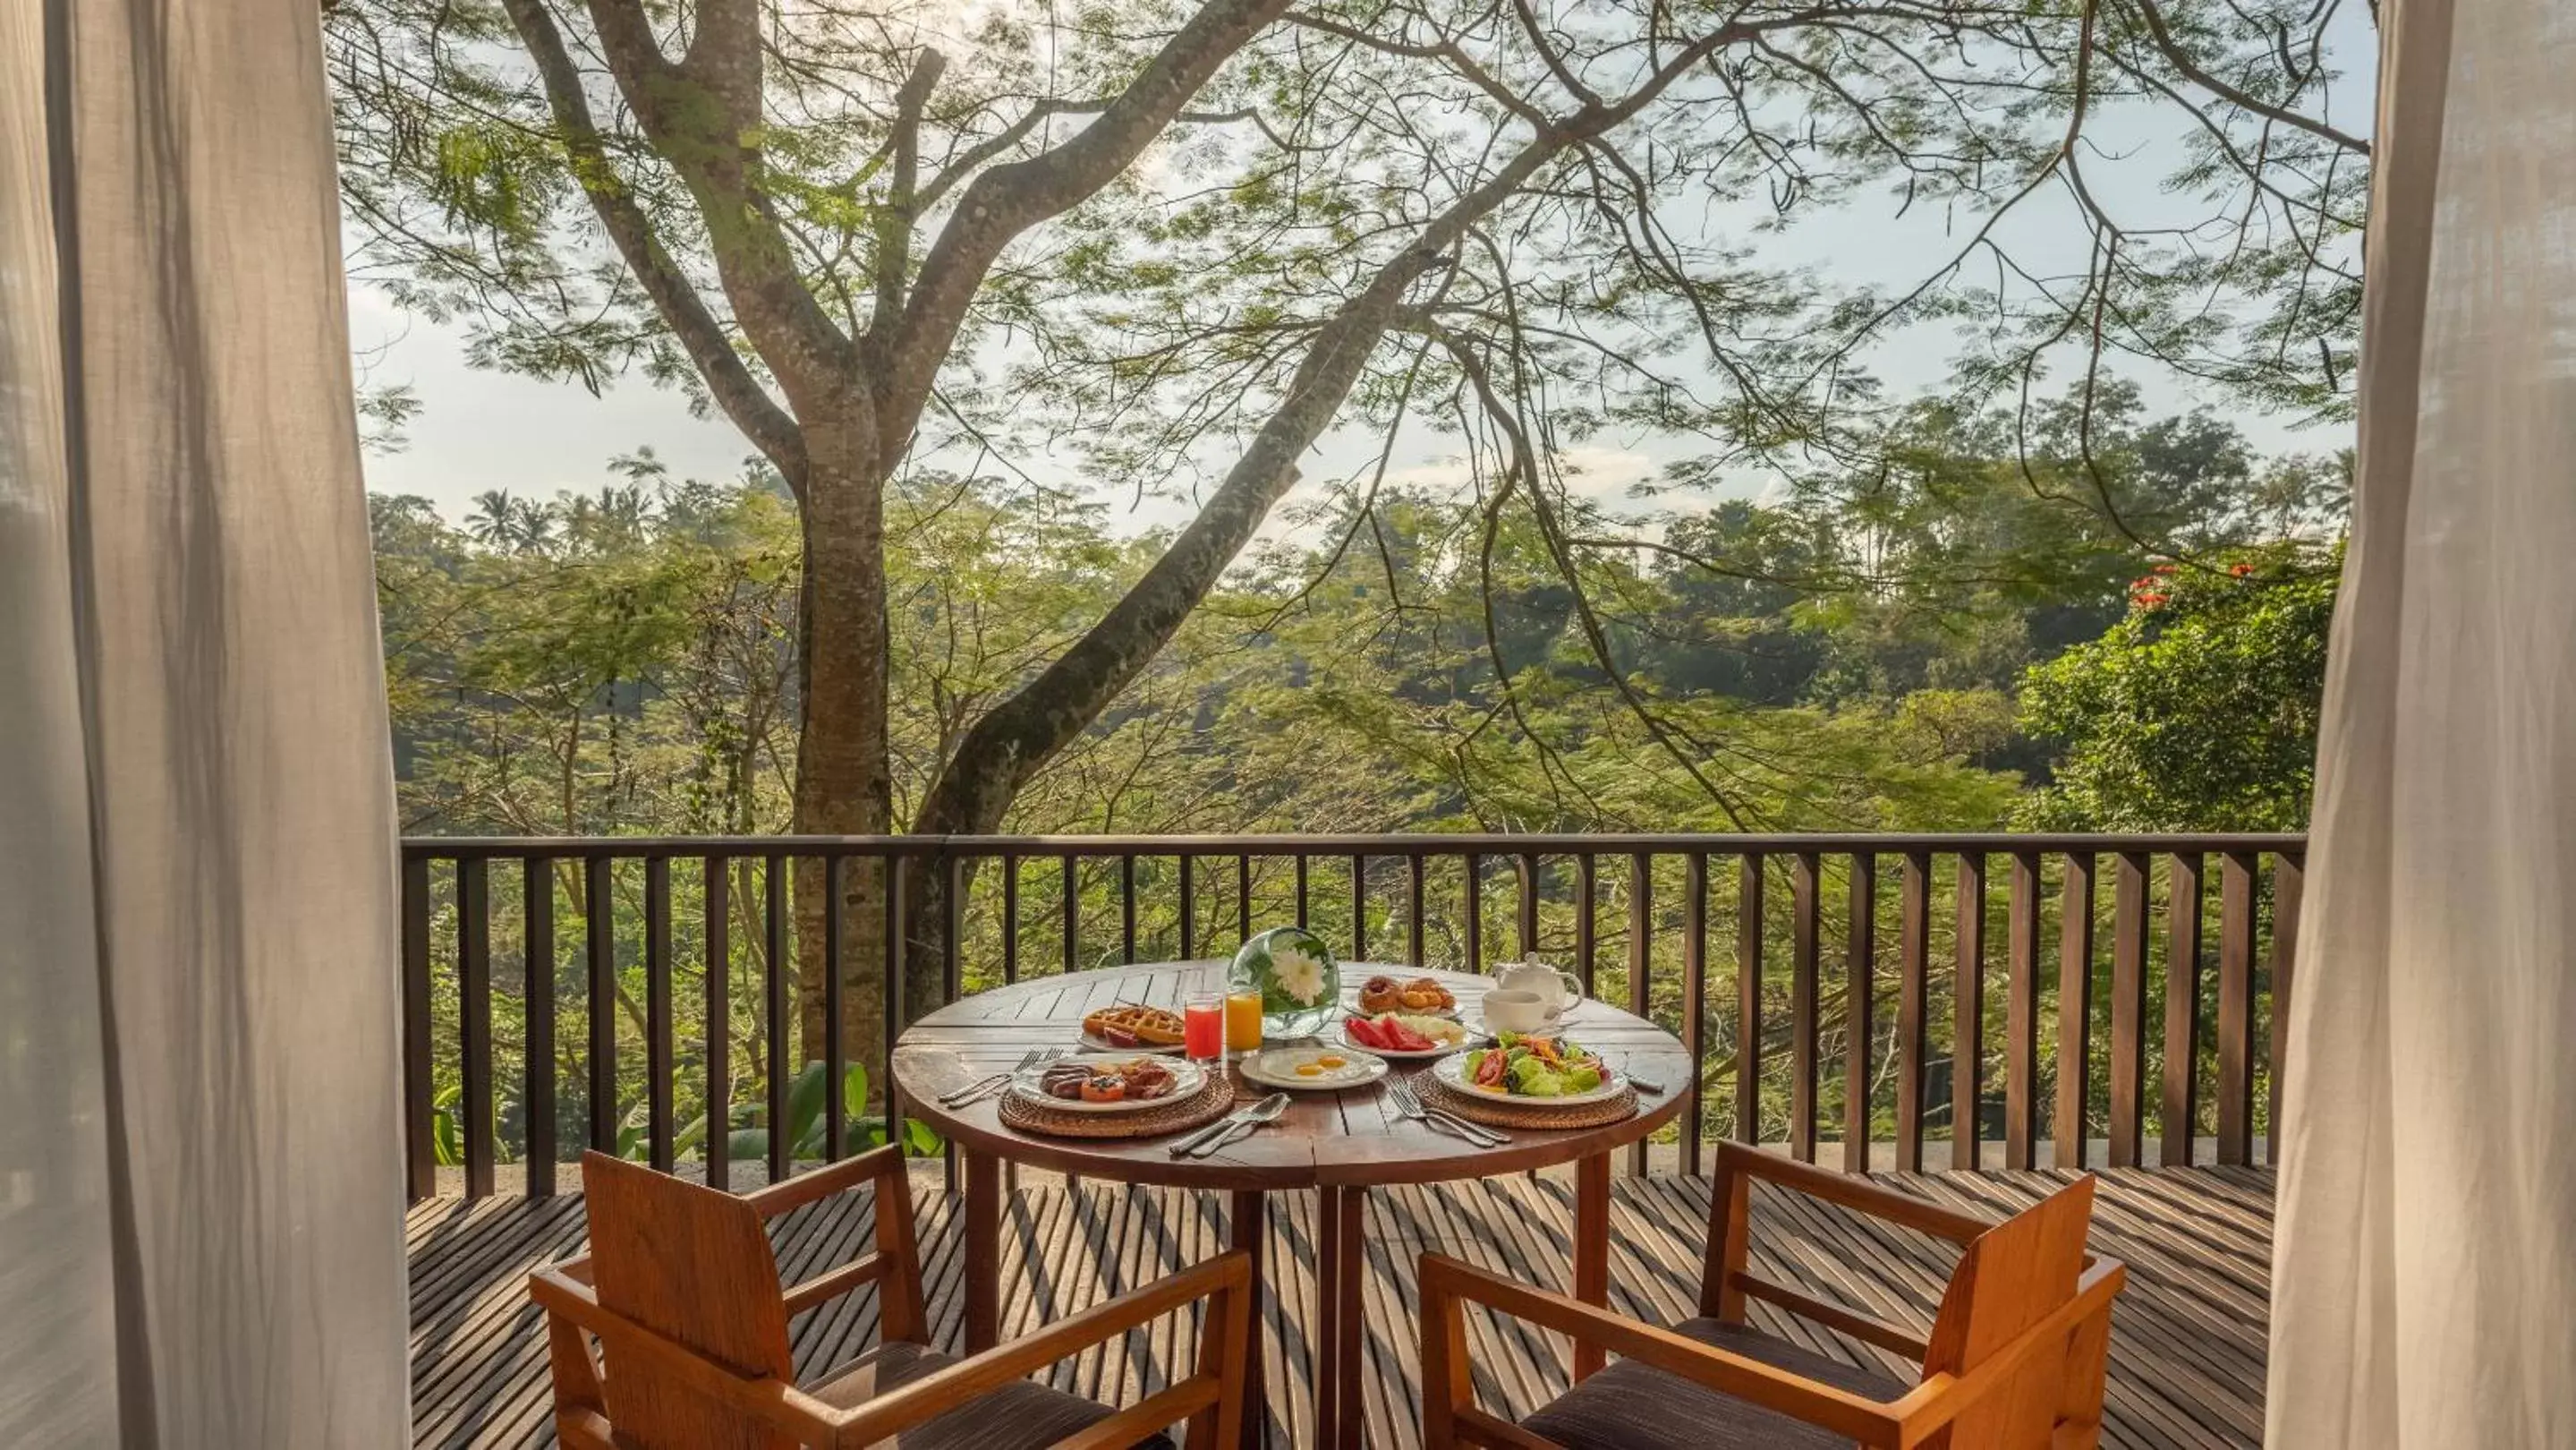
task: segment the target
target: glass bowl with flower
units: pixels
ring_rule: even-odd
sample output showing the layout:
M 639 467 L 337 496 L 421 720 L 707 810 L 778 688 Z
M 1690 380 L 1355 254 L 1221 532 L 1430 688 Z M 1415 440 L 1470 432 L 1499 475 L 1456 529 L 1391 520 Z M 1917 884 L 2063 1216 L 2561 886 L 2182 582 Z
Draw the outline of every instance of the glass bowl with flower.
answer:
M 1338 1012 L 1341 992 L 1338 964 L 1329 946 L 1311 930 L 1290 926 L 1265 931 L 1247 940 L 1233 959 L 1227 982 L 1231 992 L 1259 992 L 1262 1003 L 1264 1035 L 1273 1039 L 1315 1036 Z

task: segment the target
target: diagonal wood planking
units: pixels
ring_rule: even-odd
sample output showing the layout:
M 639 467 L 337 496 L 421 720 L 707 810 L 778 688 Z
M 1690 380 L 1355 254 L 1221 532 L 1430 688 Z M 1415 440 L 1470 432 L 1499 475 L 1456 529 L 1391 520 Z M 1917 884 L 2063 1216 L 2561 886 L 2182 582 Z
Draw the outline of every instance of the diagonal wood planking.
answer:
M 2148 1447 L 2254 1446 L 2260 1441 L 2273 1186 L 2266 1169 L 2119 1170 L 2103 1174 L 2092 1244 L 2129 1262 L 2133 1278 L 2116 1314 L 2106 1444 Z M 577 1251 L 584 1224 L 578 1196 L 553 1199 L 425 1200 L 409 1212 L 415 1445 L 455 1450 L 549 1445 L 543 1338 L 522 1287 L 529 1267 Z M 1413 1264 L 1432 1248 L 1547 1285 L 1561 1283 L 1574 1215 L 1572 1183 L 1555 1173 L 1382 1190 L 1369 1195 L 1363 1406 L 1372 1446 L 1416 1446 Z M 1225 1239 L 1223 1194 L 1099 1184 L 1073 1188 L 1025 1187 L 1005 1207 L 1002 1330 L 1010 1338 L 1214 1252 Z M 1946 1245 L 1758 1186 L 1755 1265 L 1836 1301 L 1927 1329 L 1951 1262 Z M 1707 1210 L 1707 1180 L 1656 1175 L 1614 1181 L 1612 1303 L 1620 1311 L 1666 1323 L 1692 1312 Z M 1262 1316 L 1266 1375 L 1274 1388 L 1308 1383 L 1316 1250 L 1313 1194 L 1274 1195 L 1269 1247 L 1273 1292 Z M 1470 1343 L 1483 1402 L 1522 1415 L 1565 1387 L 1565 1348 L 1524 1326 L 1471 1313 Z M 1055 1368 L 1050 1383 L 1126 1403 L 1168 1385 L 1195 1346 L 1198 1325 L 1179 1317 Z M 872 1226 L 864 1195 L 801 1209 L 776 1226 L 781 1269 L 794 1278 L 862 1252 Z M 959 1336 L 962 1279 L 956 1202 L 925 1177 L 917 1186 L 933 1333 L 952 1348 Z M 799 1373 L 812 1377 L 874 1341 L 877 1309 L 872 1289 L 804 1315 L 792 1328 Z M 2026 1171 L 1901 1176 L 1890 1182 L 1993 1218 L 2037 1200 L 2065 1175 Z M 1845 1361 L 1908 1374 L 1882 1353 L 1755 1308 L 1765 1326 Z M 1273 1446 L 1313 1444 L 1308 1395 L 1272 1393 Z

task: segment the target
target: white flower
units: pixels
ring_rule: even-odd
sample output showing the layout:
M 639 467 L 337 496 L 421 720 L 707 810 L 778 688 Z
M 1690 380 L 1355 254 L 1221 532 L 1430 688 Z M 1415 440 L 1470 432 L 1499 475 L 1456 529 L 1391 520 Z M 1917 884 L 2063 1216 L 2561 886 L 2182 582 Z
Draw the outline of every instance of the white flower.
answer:
M 1304 1004 L 1313 1004 L 1324 993 L 1324 968 L 1321 959 L 1293 947 L 1274 947 L 1271 954 L 1274 981 L 1284 994 Z

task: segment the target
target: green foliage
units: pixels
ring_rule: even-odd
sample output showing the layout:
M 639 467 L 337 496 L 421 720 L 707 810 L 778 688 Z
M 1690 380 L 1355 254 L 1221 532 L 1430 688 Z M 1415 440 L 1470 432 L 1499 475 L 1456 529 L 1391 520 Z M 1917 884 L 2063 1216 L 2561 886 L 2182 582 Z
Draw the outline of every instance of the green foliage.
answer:
M 2029 671 L 2022 691 L 2022 727 L 2063 744 L 2051 784 L 2023 799 L 2015 819 L 2030 827 L 2114 830 L 2294 830 L 2305 828 L 2340 549 L 2323 556 L 2292 545 L 2238 557 L 2221 567 L 2163 568 L 2135 582 L 2130 613 L 2107 633 Z

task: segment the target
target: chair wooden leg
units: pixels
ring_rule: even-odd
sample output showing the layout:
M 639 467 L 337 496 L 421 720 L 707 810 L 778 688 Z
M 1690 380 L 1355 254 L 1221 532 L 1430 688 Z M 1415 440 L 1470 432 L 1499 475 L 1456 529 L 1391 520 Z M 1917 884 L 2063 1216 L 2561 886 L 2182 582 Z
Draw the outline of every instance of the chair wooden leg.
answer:
M 1251 1374 L 1246 1365 L 1258 1366 L 1258 1347 L 1251 1334 L 1253 1302 L 1258 1292 L 1257 1280 L 1249 1280 L 1241 1287 L 1223 1292 L 1210 1303 L 1202 1324 L 1196 1368 L 1197 1375 L 1216 1379 L 1220 1387 L 1218 1401 L 1192 1417 L 1186 1428 L 1186 1443 L 1191 1447 L 1215 1447 L 1229 1431 L 1240 1431 L 1247 1406 L 1246 1386 Z
M 1435 1273 L 1425 1272 L 1419 1290 L 1422 1414 L 1421 1429 L 1425 1450 L 1451 1450 L 1457 1443 L 1457 1409 L 1472 1398 L 1472 1384 L 1461 1302 L 1437 1286 Z

